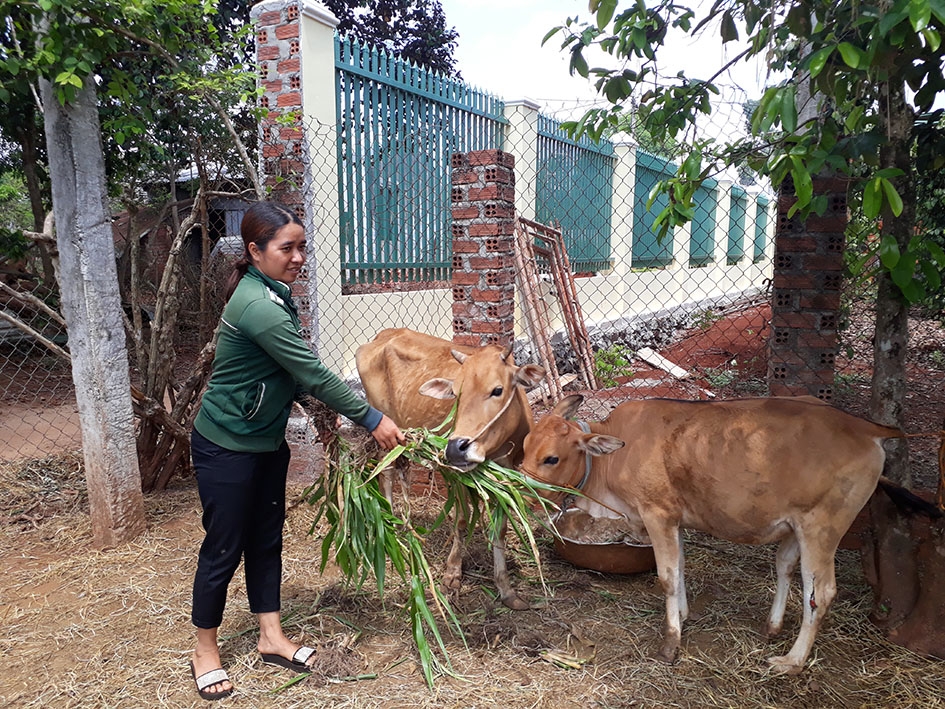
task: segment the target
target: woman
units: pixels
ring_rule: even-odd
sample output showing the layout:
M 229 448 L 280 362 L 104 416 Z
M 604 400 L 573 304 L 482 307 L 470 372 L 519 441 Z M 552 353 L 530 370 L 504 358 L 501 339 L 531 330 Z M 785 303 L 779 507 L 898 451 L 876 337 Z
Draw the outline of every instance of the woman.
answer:
M 288 639 L 281 628 L 280 607 L 282 533 L 285 517 L 285 487 L 290 454 L 284 435 L 295 393 L 306 391 L 370 431 L 382 448 L 389 449 L 404 441 L 404 435 L 392 420 L 367 404 L 321 363 L 301 337 L 299 317 L 288 285 L 296 280 L 305 261 L 306 240 L 302 224 L 294 212 L 273 202 L 258 202 L 249 209 L 240 224 L 245 253 L 235 265 L 227 286 L 227 301 L 221 321 L 211 379 L 194 422 L 191 443 L 206 535 L 200 550 L 194 582 L 192 620 L 198 631 L 190 668 L 200 696 L 211 701 L 231 695 L 233 687 L 221 663 L 217 641 L 229 583 L 242 557 L 250 610 L 259 616 L 260 636 L 257 646 L 263 661 L 301 672 L 309 670 L 315 652 Z

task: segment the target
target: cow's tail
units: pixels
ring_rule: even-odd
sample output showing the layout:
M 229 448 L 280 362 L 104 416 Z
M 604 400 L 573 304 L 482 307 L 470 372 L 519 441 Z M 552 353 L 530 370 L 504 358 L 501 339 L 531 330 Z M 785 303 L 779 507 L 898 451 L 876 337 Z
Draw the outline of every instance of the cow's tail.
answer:
M 927 437 L 936 436 L 939 438 L 940 442 L 938 453 L 939 479 L 937 488 L 936 501 L 939 512 L 945 512 L 945 428 L 944 430 L 908 434 L 903 432 L 900 435 L 892 437 L 903 438 Z
M 924 515 L 932 519 L 938 519 L 945 517 L 945 513 L 934 503 L 926 500 L 900 485 L 885 477 L 880 477 L 878 485 L 890 498 L 899 510 L 909 516 Z

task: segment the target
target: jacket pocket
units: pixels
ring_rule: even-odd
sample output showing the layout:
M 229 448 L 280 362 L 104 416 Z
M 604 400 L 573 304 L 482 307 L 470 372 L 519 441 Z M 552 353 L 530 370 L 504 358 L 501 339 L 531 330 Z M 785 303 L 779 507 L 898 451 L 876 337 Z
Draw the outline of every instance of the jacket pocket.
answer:
M 265 382 L 261 382 L 256 385 L 255 398 L 246 402 L 250 405 L 246 408 L 244 415 L 245 420 L 252 420 L 259 412 L 263 404 L 265 396 L 266 386 Z

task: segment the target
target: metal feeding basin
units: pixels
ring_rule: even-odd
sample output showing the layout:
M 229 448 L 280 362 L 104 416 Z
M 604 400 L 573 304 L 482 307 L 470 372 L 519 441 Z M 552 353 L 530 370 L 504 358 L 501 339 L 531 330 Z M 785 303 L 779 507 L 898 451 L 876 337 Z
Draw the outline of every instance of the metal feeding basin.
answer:
M 622 520 L 593 517 L 580 510 L 570 509 L 559 516 L 553 523 L 558 534 L 554 539 L 555 550 L 560 557 L 577 567 L 608 573 L 629 574 L 650 571 L 656 567 L 653 549 L 648 542 L 636 538 L 628 530 Z

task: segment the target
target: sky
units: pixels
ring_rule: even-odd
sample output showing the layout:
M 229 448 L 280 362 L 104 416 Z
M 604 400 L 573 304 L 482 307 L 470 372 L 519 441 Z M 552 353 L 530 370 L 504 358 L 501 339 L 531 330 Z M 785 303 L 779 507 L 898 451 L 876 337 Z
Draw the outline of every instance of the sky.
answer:
M 454 56 L 465 82 L 508 101 L 529 98 L 548 109 L 588 108 L 596 96 L 591 81 L 568 74 L 567 54 L 560 49 L 561 40 L 557 34 L 542 48 L 542 39 L 551 28 L 563 24 L 568 17 L 590 18 L 586 0 L 441 0 L 447 25 L 455 28 L 460 36 Z M 685 69 L 688 75 L 698 78 L 709 78 L 705 73 L 720 67 L 731 50 L 722 47 L 717 31 L 704 33 L 697 42 L 688 44 L 677 42 L 661 51 L 675 63 L 666 70 Z M 746 68 L 726 80 L 748 90 L 749 98 L 759 98 L 765 78 L 763 70 Z

